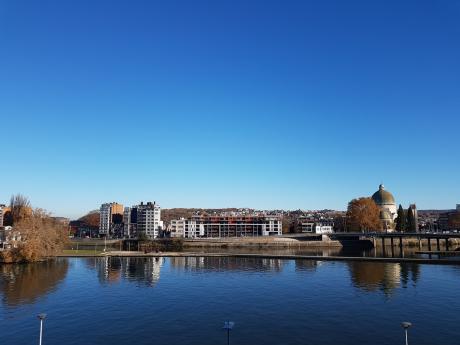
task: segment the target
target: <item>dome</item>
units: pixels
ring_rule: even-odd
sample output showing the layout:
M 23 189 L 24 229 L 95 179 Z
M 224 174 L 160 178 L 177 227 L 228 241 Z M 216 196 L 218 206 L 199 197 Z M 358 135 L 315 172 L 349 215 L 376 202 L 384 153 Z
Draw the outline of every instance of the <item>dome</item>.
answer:
M 372 198 L 377 205 L 384 205 L 395 204 L 395 200 L 393 196 L 390 192 L 386 191 L 384 185 L 381 184 L 378 191 L 373 194 Z

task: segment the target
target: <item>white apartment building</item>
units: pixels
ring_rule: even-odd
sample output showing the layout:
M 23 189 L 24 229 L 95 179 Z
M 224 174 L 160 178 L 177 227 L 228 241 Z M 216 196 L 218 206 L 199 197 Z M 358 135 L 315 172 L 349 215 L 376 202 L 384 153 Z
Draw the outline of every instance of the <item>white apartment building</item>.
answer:
M 205 226 L 202 222 L 195 220 L 187 220 L 185 224 L 184 231 L 184 237 L 187 238 L 196 238 L 205 237 Z
M 330 234 L 334 232 L 333 227 L 332 225 L 326 225 L 319 223 L 315 225 L 315 233 L 318 234 Z
M 4 210 L 6 206 L 2 204 L 0 204 L 0 227 L 3 227 L 4 211 Z
M 251 216 L 198 216 L 187 219 L 172 220 L 169 228 L 171 237 L 198 238 L 209 237 L 213 238 L 228 237 L 248 237 L 282 235 L 282 225 L 281 218 L 277 216 Z
M 305 233 L 328 234 L 333 233 L 334 231 L 334 224 L 332 221 L 326 220 L 317 220 L 306 217 L 299 217 L 299 225 L 301 232 Z
M 99 235 L 105 235 L 107 236 L 109 234 L 112 216 L 111 213 L 111 205 L 110 203 L 106 203 L 101 205 L 100 210 Z
M 184 237 L 186 224 L 186 220 L 183 218 L 176 220 L 171 220 L 171 222 L 168 228 L 171 237 L 178 238 Z
M 113 202 L 111 203 L 105 203 L 101 205 L 100 210 L 100 214 L 99 233 L 100 235 L 107 236 L 111 235 L 111 233 L 113 222 L 113 217 L 115 214 L 122 215 L 123 213 L 123 205 Z
M 145 205 L 142 201 L 141 204 L 137 206 L 137 236 L 145 235 L 148 239 L 153 239 L 158 237 L 160 231 L 163 227 L 163 223 L 161 220 L 161 209 L 159 205 L 154 202 L 147 202 Z

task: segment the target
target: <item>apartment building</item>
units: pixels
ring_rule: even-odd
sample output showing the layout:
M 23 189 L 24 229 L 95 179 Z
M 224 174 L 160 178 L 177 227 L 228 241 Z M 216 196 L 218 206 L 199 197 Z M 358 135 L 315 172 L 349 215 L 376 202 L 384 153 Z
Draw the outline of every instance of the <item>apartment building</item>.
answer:
M 101 205 L 100 210 L 100 216 L 99 235 L 104 236 L 109 236 L 113 235 L 113 231 L 115 227 L 115 224 L 121 224 L 123 216 L 123 205 L 113 202 L 111 203 L 105 203 Z
M 125 238 L 136 238 L 137 234 L 137 206 L 132 206 L 134 207 L 125 207 L 123 215 L 123 219 L 124 235 Z
M 136 232 L 136 236 L 145 236 L 150 239 L 157 238 L 163 228 L 163 223 L 161 220 L 161 207 L 155 202 L 149 202 L 145 203 L 141 202 L 140 204 L 131 208 L 131 216 L 133 213 L 133 209 L 136 209 L 136 219 L 134 224 L 134 218 L 131 218 L 131 224 L 132 228 L 135 223 Z M 127 216 L 127 213 L 125 209 L 125 216 Z
M 282 235 L 282 224 L 281 217 L 277 216 L 253 216 L 196 216 L 186 219 L 173 220 L 170 225 L 170 232 L 172 237 L 198 238 L 205 237 L 215 238 L 226 237 L 249 237 Z
M 6 205 L 2 204 L 0 204 L 0 227 L 3 227 L 4 213 L 5 208 L 6 210 Z
M 323 234 L 333 233 L 334 229 L 334 222 L 331 220 L 319 219 L 309 218 L 311 217 L 299 216 L 297 227 L 302 233 Z
M 437 222 L 439 230 L 443 231 L 448 230 L 459 230 L 449 224 L 449 220 L 458 213 L 460 213 L 460 204 L 457 204 L 455 210 L 444 212 L 439 214 Z
M 171 220 L 169 227 L 168 225 L 168 230 L 170 234 L 170 237 L 177 238 L 185 237 L 184 236 L 185 232 L 186 222 L 187 222 L 185 218 L 180 218 L 182 219 L 175 220 Z

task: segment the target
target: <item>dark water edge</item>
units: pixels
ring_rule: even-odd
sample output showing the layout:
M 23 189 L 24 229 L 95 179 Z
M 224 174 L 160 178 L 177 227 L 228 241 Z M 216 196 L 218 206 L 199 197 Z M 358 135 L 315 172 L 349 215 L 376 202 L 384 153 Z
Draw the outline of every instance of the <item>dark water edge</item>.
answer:
M 456 344 L 459 302 L 457 290 L 460 285 L 460 266 L 427 265 L 402 263 L 328 262 L 317 260 L 285 260 L 270 258 L 199 257 L 153 258 L 113 258 L 58 259 L 43 263 L 19 265 L 0 265 L 0 317 L 2 328 L 0 334 L 1 343 L 28 344 L 38 341 L 38 322 L 35 315 L 41 312 L 49 313 L 45 325 L 45 344 L 224 344 L 226 339 L 222 329 L 223 322 L 229 319 L 236 322 L 231 344 L 367 344 L 390 344 L 405 343 L 399 322 L 409 320 L 415 324 L 410 334 L 413 344 Z
M 191 247 L 186 249 L 186 252 L 197 253 L 211 253 L 234 254 L 253 254 L 276 255 L 292 255 L 307 256 L 330 257 L 352 257 L 375 258 L 403 258 L 445 260 L 453 260 L 460 261 L 460 251 L 453 251 L 448 254 L 444 252 L 431 254 L 424 253 L 420 253 L 418 248 L 410 247 L 404 247 L 402 252 L 397 248 L 389 246 L 384 247 L 369 248 L 356 246 L 352 247 L 315 247 L 287 248 L 283 247 L 275 248 L 260 248 L 248 246 L 246 247 L 233 247 L 229 248 L 207 247 Z

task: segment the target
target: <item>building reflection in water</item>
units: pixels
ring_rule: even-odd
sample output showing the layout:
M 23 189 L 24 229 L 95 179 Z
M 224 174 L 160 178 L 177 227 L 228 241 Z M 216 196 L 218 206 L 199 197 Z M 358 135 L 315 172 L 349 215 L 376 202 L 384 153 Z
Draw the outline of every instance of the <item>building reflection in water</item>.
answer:
M 41 263 L 27 264 L 8 264 L 0 265 L 0 291 L 2 295 L 3 302 L 7 305 L 15 306 L 17 305 L 34 303 L 37 299 L 54 291 L 67 275 L 69 264 L 67 260 L 56 259 Z
M 295 271 L 298 272 L 314 272 L 320 265 L 324 263 L 323 261 L 311 260 L 307 260 L 297 259 L 299 260 L 295 260 Z
M 373 291 L 382 290 L 385 294 L 389 295 L 397 288 L 401 285 L 406 287 L 410 278 L 415 285 L 420 277 L 420 268 L 418 264 L 407 264 L 367 262 L 362 262 L 356 261 L 347 263 L 353 284 L 357 287 L 367 291 Z
M 410 280 L 411 280 L 414 286 L 416 285 L 420 277 L 420 265 L 416 263 L 404 263 L 406 264 L 401 264 L 401 278 L 402 286 L 406 288 L 408 284 Z
M 150 286 L 156 285 L 160 278 L 160 272 L 165 259 L 161 257 L 157 258 L 113 257 L 107 257 L 95 260 L 95 265 L 100 283 L 116 283 L 123 279 L 139 283 Z
M 285 260 L 270 258 L 246 258 L 242 257 L 238 258 L 234 257 L 170 257 L 171 267 L 178 270 L 193 271 L 197 270 L 212 271 L 254 271 L 261 272 L 259 271 L 274 272 L 281 272 L 286 262 Z

